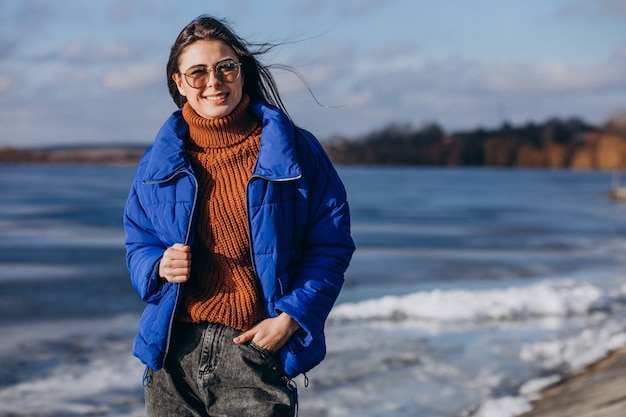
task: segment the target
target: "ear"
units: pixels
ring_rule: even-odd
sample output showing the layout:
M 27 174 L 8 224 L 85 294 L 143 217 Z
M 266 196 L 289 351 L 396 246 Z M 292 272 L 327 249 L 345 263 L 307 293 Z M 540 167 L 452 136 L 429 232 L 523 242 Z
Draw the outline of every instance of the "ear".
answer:
M 186 97 L 186 95 L 183 84 L 184 81 L 182 76 L 177 73 L 172 74 L 172 78 L 176 85 L 181 96 Z

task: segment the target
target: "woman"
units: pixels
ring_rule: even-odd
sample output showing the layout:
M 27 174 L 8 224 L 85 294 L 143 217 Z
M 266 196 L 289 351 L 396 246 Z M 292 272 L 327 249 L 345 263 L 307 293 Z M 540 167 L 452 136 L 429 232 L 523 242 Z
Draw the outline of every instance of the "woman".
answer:
M 221 21 L 202 15 L 184 28 L 172 47 L 167 67 L 168 91 L 180 109 L 174 112 L 159 131 L 154 142 L 140 161 L 125 210 L 127 262 L 133 285 L 146 304 L 132 352 L 146 364 L 145 394 L 149 416 L 293 416 L 296 405 L 293 377 L 314 368 L 325 356 L 324 323 L 339 292 L 354 246 L 350 233 L 348 205 L 343 185 L 319 143 L 310 133 L 296 127 L 286 115 L 272 75 L 255 57 L 264 51 L 254 51 Z

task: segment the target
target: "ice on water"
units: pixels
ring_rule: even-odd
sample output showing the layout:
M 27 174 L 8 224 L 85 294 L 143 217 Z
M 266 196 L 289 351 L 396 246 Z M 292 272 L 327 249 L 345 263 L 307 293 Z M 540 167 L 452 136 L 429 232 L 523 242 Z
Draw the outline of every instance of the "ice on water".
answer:
M 626 208 L 610 203 L 605 197 L 609 174 L 598 173 L 486 170 L 449 170 L 406 168 L 339 168 L 350 198 L 357 250 L 339 301 L 327 324 L 328 353 L 325 362 L 308 374 L 309 388 L 299 376 L 300 414 L 312 417 L 362 416 L 367 417 L 512 417 L 527 410 L 539 391 L 626 344 Z M 114 167 L 0 167 L 0 248 L 0 416 L 144 416 L 142 390 L 143 366 L 130 352 L 141 308 L 126 275 L 122 246 L 121 213 L 134 168 Z

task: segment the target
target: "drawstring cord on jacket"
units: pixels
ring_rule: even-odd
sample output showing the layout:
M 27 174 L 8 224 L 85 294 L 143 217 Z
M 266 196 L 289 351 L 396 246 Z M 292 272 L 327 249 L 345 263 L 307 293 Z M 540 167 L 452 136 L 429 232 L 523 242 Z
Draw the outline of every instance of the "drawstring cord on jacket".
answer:
M 144 388 L 148 386 L 151 383 L 152 379 L 152 374 L 149 367 L 147 366 L 146 365 L 143 376 L 143 386 Z
M 298 395 L 297 388 L 297 384 L 295 380 L 285 377 L 287 387 L 292 391 L 295 400 L 294 417 L 298 417 L 299 407 Z M 305 388 L 309 386 L 309 379 L 306 374 L 303 374 L 304 378 L 304 386 Z

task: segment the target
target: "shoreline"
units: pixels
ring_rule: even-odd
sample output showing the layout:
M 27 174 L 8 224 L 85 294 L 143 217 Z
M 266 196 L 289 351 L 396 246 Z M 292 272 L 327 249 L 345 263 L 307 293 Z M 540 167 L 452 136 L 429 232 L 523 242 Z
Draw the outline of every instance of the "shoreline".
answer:
M 540 398 L 531 402 L 532 410 L 516 417 L 621 417 L 626 416 L 626 346 L 616 350 L 583 370 L 540 392 Z

